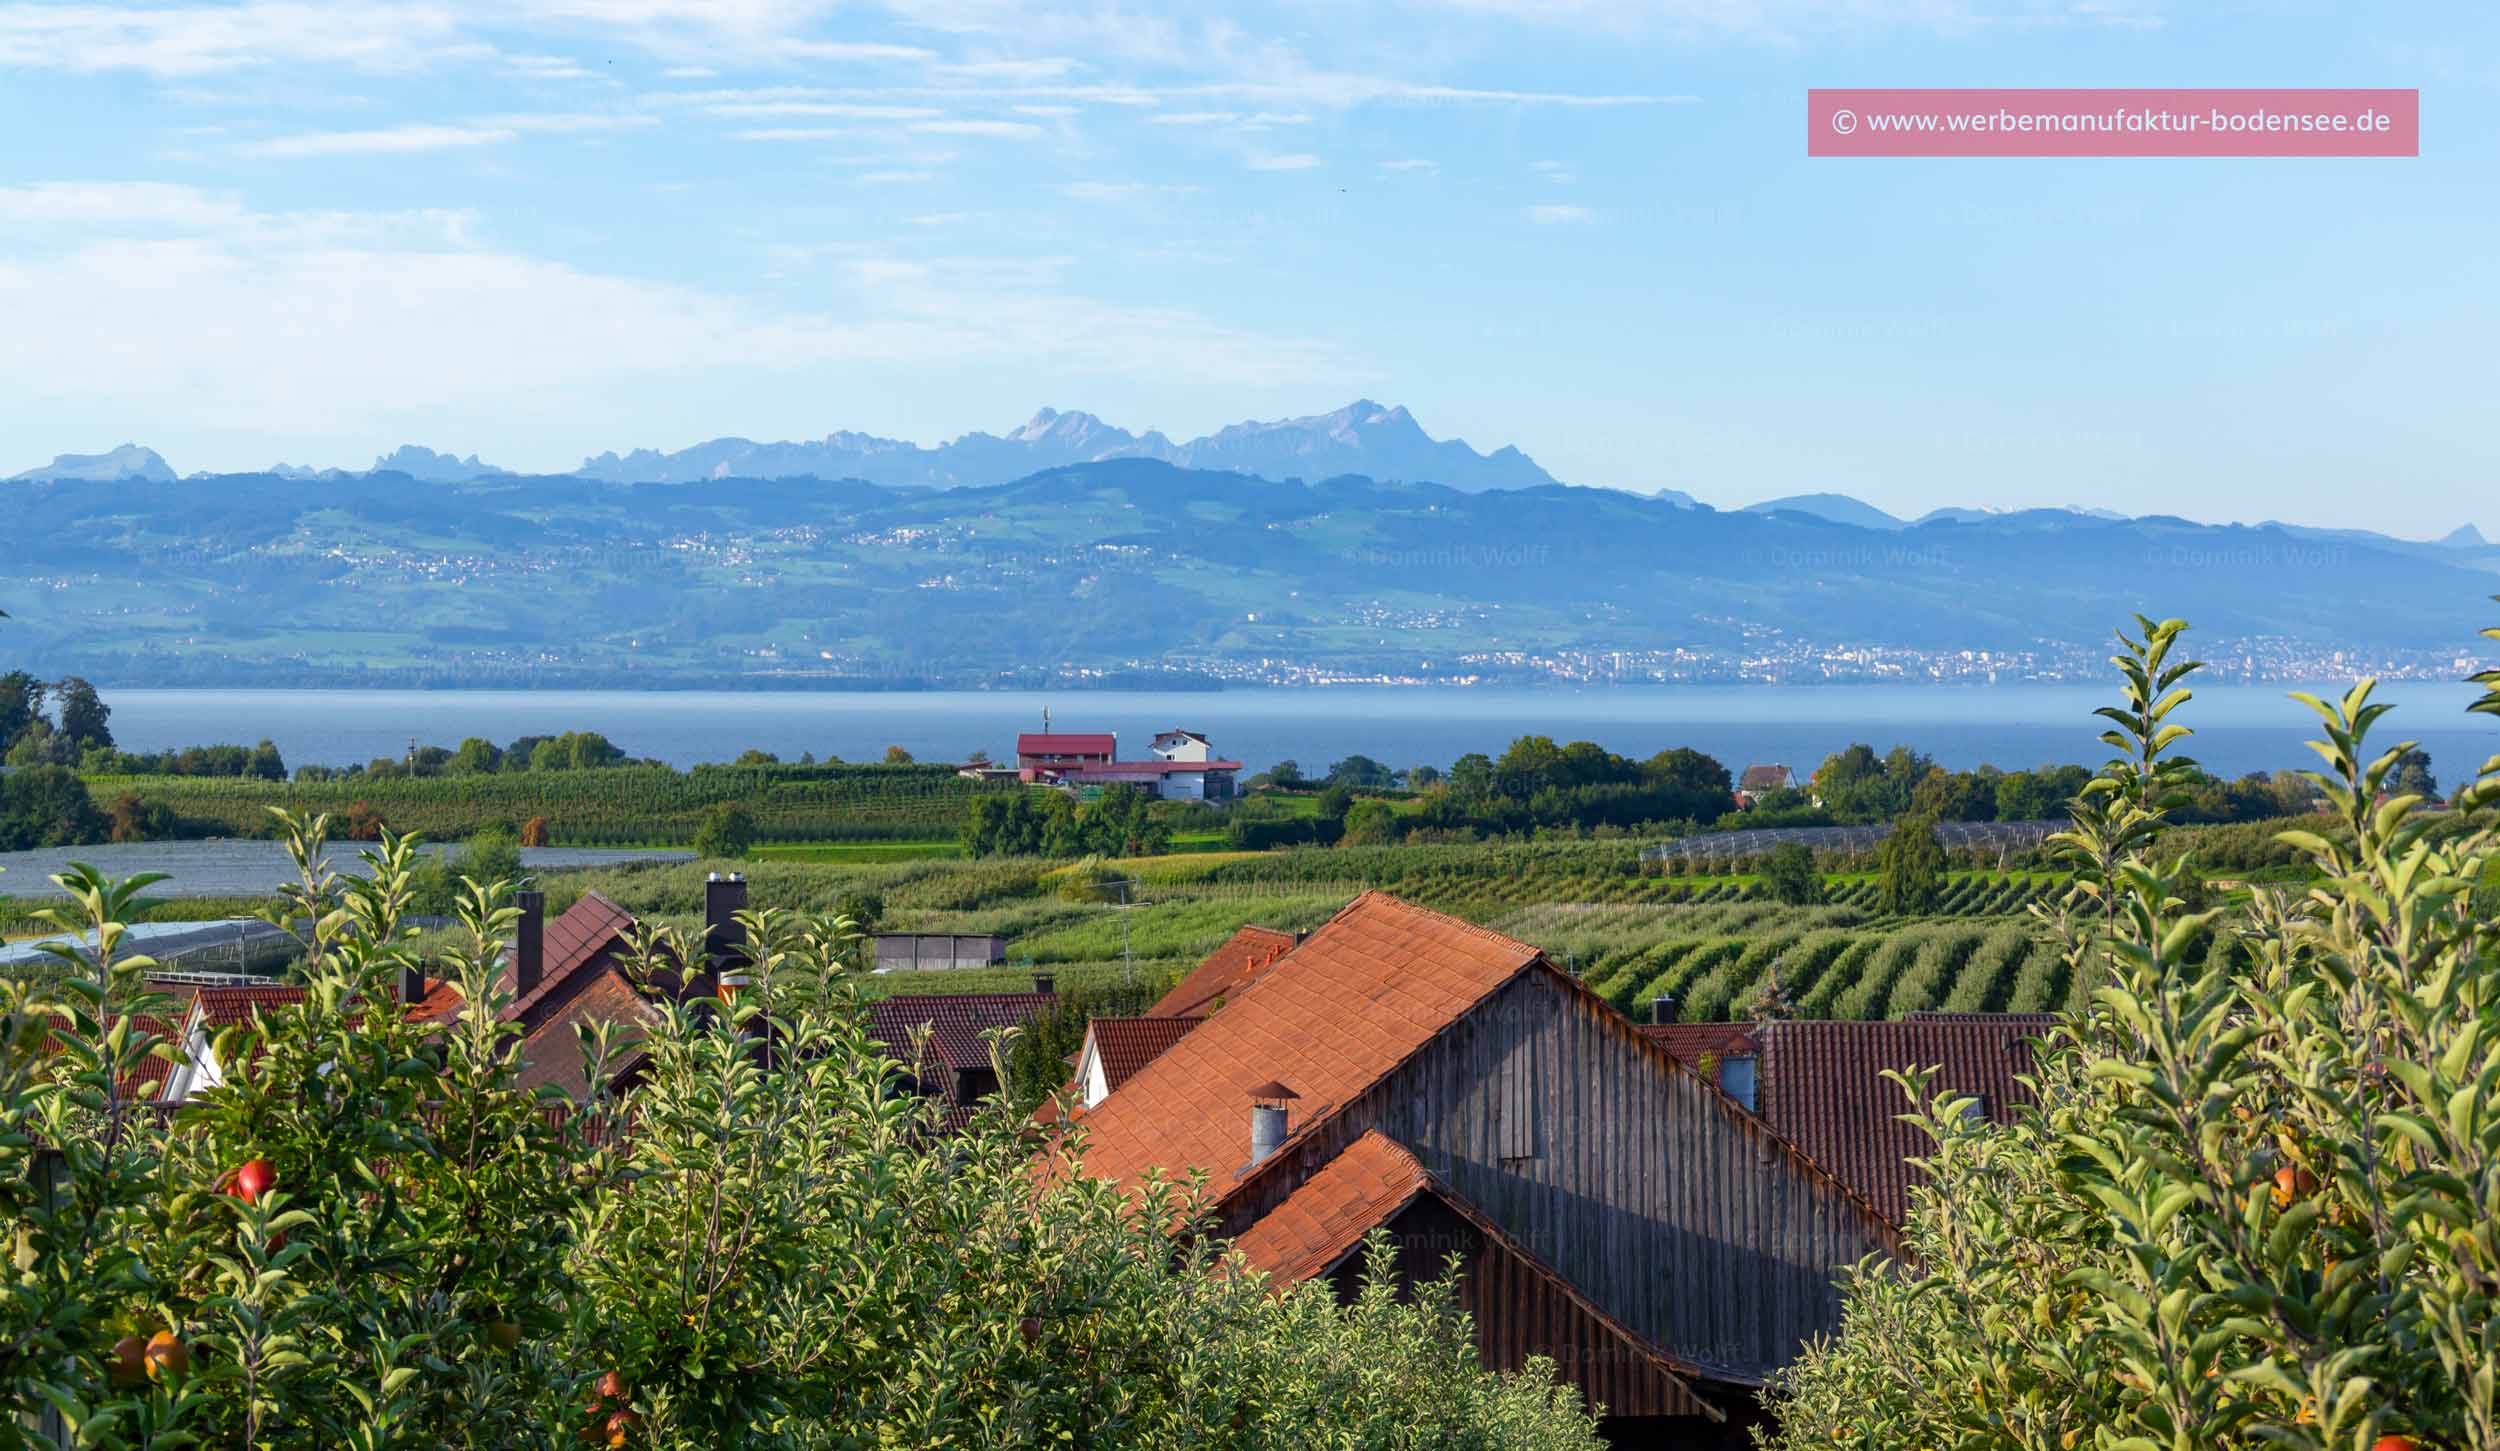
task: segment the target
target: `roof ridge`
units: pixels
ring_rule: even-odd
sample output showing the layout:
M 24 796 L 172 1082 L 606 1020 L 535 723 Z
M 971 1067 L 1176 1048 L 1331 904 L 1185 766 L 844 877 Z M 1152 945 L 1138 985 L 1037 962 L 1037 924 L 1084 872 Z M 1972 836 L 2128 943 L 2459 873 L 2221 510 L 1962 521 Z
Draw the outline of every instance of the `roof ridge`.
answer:
M 1362 904 L 1375 898 L 1402 913 L 1423 917 L 1448 924 L 1464 932 L 1509 949 L 1516 949 L 1525 954 L 1523 961 L 1546 956 L 1541 947 L 1476 924 L 1458 916 L 1419 905 L 1382 888 L 1368 887 L 1323 925 L 1322 931 L 1349 916 Z

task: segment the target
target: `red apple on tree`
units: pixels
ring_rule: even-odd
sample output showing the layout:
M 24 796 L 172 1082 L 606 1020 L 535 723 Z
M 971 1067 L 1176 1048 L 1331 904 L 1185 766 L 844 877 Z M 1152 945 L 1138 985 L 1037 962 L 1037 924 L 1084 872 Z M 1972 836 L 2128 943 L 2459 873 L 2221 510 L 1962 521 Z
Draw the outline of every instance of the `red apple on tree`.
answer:
M 147 1340 L 143 1337 L 133 1333 L 123 1337 L 113 1345 L 110 1366 L 110 1377 L 114 1384 L 128 1386 L 143 1384 L 147 1377 L 146 1362 Z
M 276 1184 L 275 1168 L 264 1158 L 254 1158 L 240 1166 L 232 1173 L 230 1192 L 247 1203 L 255 1203 Z
M 190 1357 L 186 1345 L 169 1331 L 158 1331 L 145 1342 L 143 1357 L 147 1375 L 156 1378 L 186 1375 L 190 1368 Z

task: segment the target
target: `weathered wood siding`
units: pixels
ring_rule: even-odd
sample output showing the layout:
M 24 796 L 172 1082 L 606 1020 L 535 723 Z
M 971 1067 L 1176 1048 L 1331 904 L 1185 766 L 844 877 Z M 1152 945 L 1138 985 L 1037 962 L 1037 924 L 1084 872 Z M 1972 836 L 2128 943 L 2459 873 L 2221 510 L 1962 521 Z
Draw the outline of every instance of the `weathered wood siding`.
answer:
M 1808 1336 L 1837 1328 L 1836 1270 L 1886 1246 L 1879 1227 L 1831 1181 L 1805 1166 L 1780 1141 L 1689 1074 L 1672 1071 L 1621 1017 L 1540 967 L 1496 992 L 1313 1136 L 1284 1150 L 1291 1159 L 1228 1208 L 1228 1232 L 1257 1219 L 1364 1130 L 1376 1127 L 1411 1149 L 1426 1167 L 1617 1321 L 1715 1375 L 1750 1383 L 1789 1361 Z
M 1416 1283 L 1441 1276 L 1453 1255 L 1459 1259 L 1458 1303 L 1472 1315 L 1480 1360 L 1489 1369 L 1515 1372 L 1538 1356 L 1552 1361 L 1561 1377 L 1579 1387 L 1585 1400 L 1612 1416 L 1697 1417 L 1706 1413 L 1692 1393 L 1505 1247 L 1487 1240 L 1474 1225 L 1428 1193 L 1386 1225 L 1396 1252 L 1395 1268 L 1401 1283 Z M 1329 1276 L 1341 1300 L 1351 1301 L 1367 1268 L 1358 1251 Z

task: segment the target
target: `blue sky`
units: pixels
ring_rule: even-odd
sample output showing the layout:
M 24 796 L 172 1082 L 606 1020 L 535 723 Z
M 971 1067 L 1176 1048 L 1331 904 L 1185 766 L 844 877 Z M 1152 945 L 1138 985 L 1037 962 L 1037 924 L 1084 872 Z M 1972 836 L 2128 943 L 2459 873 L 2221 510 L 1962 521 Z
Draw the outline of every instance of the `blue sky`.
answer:
M 1684 489 L 1717 504 L 1834 488 L 1893 509 L 2058 503 L 2440 533 L 2469 520 L 2500 537 L 2493 340 L 2500 332 L 2500 167 L 2494 166 L 2500 23 L 2484 5 L 2187 4 L 2185 0 L 1448 0 L 1246 7 L 732 0 L 427 0 L 427 4 L 0 5 L 0 317 L 0 471 L 136 439 L 185 470 L 351 463 L 411 440 L 522 469 L 565 469 L 596 450 L 861 430 L 924 441 L 1014 426 L 1044 403 L 1183 438 L 1238 420 L 1322 411 L 1359 396 L 1407 404 L 1434 434 L 1521 447 L 1569 482 Z M 2413 160 L 1808 161 L 1803 93 L 1811 85 L 2419 86 L 2424 156 Z

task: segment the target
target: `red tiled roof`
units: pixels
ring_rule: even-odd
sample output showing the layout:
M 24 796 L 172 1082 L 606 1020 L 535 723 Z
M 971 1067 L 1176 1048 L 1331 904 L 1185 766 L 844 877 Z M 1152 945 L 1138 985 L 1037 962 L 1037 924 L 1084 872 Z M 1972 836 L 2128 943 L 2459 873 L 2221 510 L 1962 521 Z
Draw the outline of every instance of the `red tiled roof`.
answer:
M 1018 735 L 1016 748 L 1019 755 L 1090 755 L 1109 756 L 1117 748 L 1113 734 L 1075 733 L 1026 733 Z
M 411 1009 L 411 1016 L 421 1022 L 448 1022 L 457 1018 L 465 1005 L 465 1000 L 453 982 L 448 979 L 429 979 L 427 991 Z
M 183 1030 L 189 1004 L 178 1002 L 171 1019 L 150 1014 L 126 1014 L 133 1035 L 148 1034 L 163 1040 L 158 1048 L 139 1059 L 118 1081 L 118 1094 L 124 1099 L 155 1099 L 176 1063 L 167 1053 L 179 1056 L 183 1047 Z M 42 1051 L 49 1053 L 61 1050 L 56 1033 L 70 1022 L 65 1015 L 55 1012 L 50 1015 L 56 1026 L 45 1031 Z M 170 992 L 179 999 L 190 990 L 151 989 L 160 992 Z M 103 1024 L 108 1032 L 120 1019 L 109 1019 Z
M 1940 1095 L 1979 1094 L 1992 1121 L 2007 1122 L 2030 1095 L 2016 1079 L 2033 1068 L 2031 1043 L 2057 1021 L 2051 1016 L 1958 1014 L 1890 1021 L 1777 1020 L 1760 1027 L 1759 1111 L 1772 1127 L 1862 1195 L 1896 1226 L 1905 1218 L 1909 1188 L 1920 1176 L 1908 1161 L 1928 1153 L 1932 1142 L 1914 1126 L 1898 1121 L 1909 1105 L 1900 1086 L 1882 1077 L 1883 1071 L 1942 1065 L 1932 1090 Z
M 248 1022 L 256 1012 L 265 1013 L 302 1004 L 307 990 L 300 985 L 240 986 L 199 986 L 194 1001 L 197 1020 L 205 1032 L 212 1037 L 222 1029 Z
M 598 974 L 525 1038 L 521 1051 L 523 1062 L 516 1081 L 525 1090 L 552 1083 L 576 1100 L 586 1097 L 588 1086 L 576 1024 L 620 1023 L 628 1030 L 619 1036 L 629 1045 L 639 1040 L 639 1029 L 653 1020 L 654 1009 L 620 972 L 611 969 Z M 610 1067 L 620 1075 L 641 1056 L 629 1046 Z
M 510 1016 L 523 1017 L 563 987 L 567 979 L 591 962 L 598 954 L 634 926 L 636 919 L 627 911 L 595 891 L 585 893 L 571 908 L 544 926 L 541 978 L 536 988 L 513 1003 Z M 507 949 L 507 962 L 513 954 Z
M 1218 999 L 1232 996 L 1294 948 L 1298 939 L 1292 933 L 1256 926 L 1244 926 L 1148 1009 L 1147 1017 L 1203 1016 Z
M 1115 1092 L 1143 1068 L 1205 1021 L 1202 1017 L 1095 1018 L 1090 1022 L 1088 1031 L 1108 1089 Z
M 1759 1047 L 1752 1023 L 1697 1023 L 1639 1024 L 1641 1034 L 1664 1049 L 1685 1065 L 1698 1068 L 1703 1058 L 1748 1057 L 1759 1055 Z
M 1249 1089 L 1273 1078 L 1292 1089 L 1305 1107 L 1296 1133 L 1307 1132 L 1418 1051 L 1474 1004 L 1540 959 L 1535 947 L 1374 891 L 1365 893 L 1235 996 L 1227 1007 L 1142 1069 L 1121 1091 L 1081 1115 L 1088 1132 L 1083 1173 L 1130 1184 L 1157 1166 L 1175 1179 L 1200 1169 L 1218 1198 L 1231 1189 L 1248 1161 Z
M 1248 1264 L 1286 1285 L 1329 1270 L 1357 1246 L 1366 1234 L 1387 1222 L 1430 1185 L 1430 1176 L 1408 1150 L 1377 1130 L 1368 1130 L 1233 1242 Z
M 870 1005 L 872 1035 L 901 1058 L 923 1025 L 929 1028 L 928 1049 L 953 1070 L 990 1068 L 989 1046 L 980 1035 L 987 1030 L 1019 1025 L 1049 1010 L 1057 1001 L 1055 993 L 1031 993 L 896 995 Z

